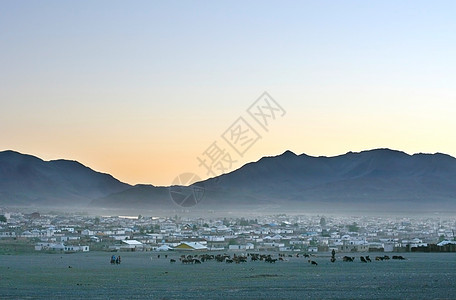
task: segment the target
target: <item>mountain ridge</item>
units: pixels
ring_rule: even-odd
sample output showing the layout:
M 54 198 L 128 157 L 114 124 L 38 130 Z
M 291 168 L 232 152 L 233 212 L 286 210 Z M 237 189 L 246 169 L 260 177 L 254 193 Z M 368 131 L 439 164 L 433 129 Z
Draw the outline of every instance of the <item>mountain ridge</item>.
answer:
M 11 150 L 0 152 L 0 204 L 7 205 L 31 205 L 54 206 L 74 206 L 87 205 L 92 199 L 111 194 L 130 187 L 128 184 L 121 182 L 109 174 L 98 172 L 74 160 L 66 160 L 62 159 L 46 161 L 32 155 L 24 154 Z
M 205 180 L 194 185 L 205 187 L 206 195 L 200 206 L 206 208 L 229 208 L 255 204 L 259 206 L 278 205 L 293 205 L 300 209 L 321 205 L 333 207 L 344 206 L 364 206 L 380 210 L 384 204 L 392 208 L 413 209 L 417 208 L 428 209 L 437 204 L 446 207 L 456 208 L 456 158 L 446 154 L 426 154 L 420 153 L 411 155 L 401 151 L 381 148 L 356 152 L 351 152 L 335 156 L 310 156 L 306 154 L 298 155 L 290 151 L 286 151 L 279 155 L 263 157 L 255 162 L 248 163 L 238 169 L 223 175 Z M 153 204 L 169 208 L 177 207 L 161 193 L 159 202 Z M 150 198 L 145 197 L 142 205 L 147 208 L 154 198 L 155 191 L 150 191 Z M 134 194 L 134 188 L 122 194 L 124 201 L 128 201 L 130 192 Z M 104 203 L 109 203 L 110 196 L 104 198 Z M 98 206 L 97 199 L 90 204 Z
M 351 152 L 334 156 L 310 156 L 304 153 L 298 155 L 289 150 L 274 156 L 265 156 L 254 162 L 250 162 L 231 172 L 199 182 L 194 185 L 205 189 L 205 197 L 197 207 L 207 209 L 214 209 L 224 207 L 241 207 L 247 205 L 293 205 L 303 209 L 311 205 L 348 206 L 356 206 L 363 205 L 375 207 L 384 205 L 404 207 L 408 205 L 428 207 L 436 204 L 456 209 L 456 158 L 444 153 L 424 153 L 408 154 L 402 151 L 385 148 Z M 170 198 L 169 187 L 146 184 L 129 185 L 121 182 L 108 174 L 97 172 L 78 162 L 62 159 L 49 161 L 10 150 L 0 152 L 0 204 L 37 205 L 61 203 L 63 197 L 63 204 L 76 203 L 94 208 L 116 207 L 121 208 L 161 208 L 174 209 L 179 208 Z M 50 186 L 54 192 L 49 191 Z

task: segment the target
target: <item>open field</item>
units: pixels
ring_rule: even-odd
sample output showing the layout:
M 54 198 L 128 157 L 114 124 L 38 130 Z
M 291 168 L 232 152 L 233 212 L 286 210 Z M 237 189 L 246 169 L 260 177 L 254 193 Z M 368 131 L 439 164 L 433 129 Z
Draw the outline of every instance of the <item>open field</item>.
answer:
M 405 253 L 406 260 L 373 261 L 372 263 L 361 263 L 358 259 L 352 263 L 346 263 L 339 259 L 334 263 L 329 262 L 329 256 L 312 258 L 318 262 L 318 266 L 309 265 L 306 258 L 289 258 L 285 261 L 272 264 L 258 261 L 239 264 L 229 264 L 210 261 L 201 264 L 185 265 L 178 261 L 174 264 L 169 263 L 169 258 L 178 259 L 181 253 L 168 253 L 168 259 L 164 258 L 165 253 L 160 253 L 161 259 L 157 259 L 157 253 L 121 253 L 122 265 L 111 265 L 109 261 L 111 253 L 103 252 L 91 252 L 87 253 L 65 254 L 0 255 L 0 299 L 32 298 L 79 298 L 102 299 L 110 298 L 137 299 L 143 298 L 164 299 L 198 298 L 209 299 L 301 299 L 305 298 L 324 299 L 351 299 L 355 298 L 388 299 L 454 299 L 456 295 L 456 253 Z M 377 255 L 370 253 L 371 259 Z

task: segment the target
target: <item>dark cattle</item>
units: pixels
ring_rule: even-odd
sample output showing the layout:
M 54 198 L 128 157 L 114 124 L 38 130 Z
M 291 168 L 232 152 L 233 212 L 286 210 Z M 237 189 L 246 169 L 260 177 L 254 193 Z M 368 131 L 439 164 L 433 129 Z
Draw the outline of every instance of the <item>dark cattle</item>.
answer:
M 401 256 L 393 256 L 392 259 L 399 260 L 405 260 L 405 258 Z
M 272 259 L 269 255 L 265 260 L 265 262 L 274 263 L 278 260 L 276 259 Z
M 366 263 L 367 263 L 367 260 L 362 256 L 360 256 L 360 258 L 361 262 Z
M 369 256 L 366 256 L 365 259 L 369 262 L 371 262 L 371 260 Z
M 353 262 L 354 261 L 354 257 L 352 257 L 344 256 L 343 259 L 344 262 Z
M 318 265 L 318 263 L 312 260 L 308 260 L 309 263 L 313 265 Z
M 175 263 L 177 261 L 174 259 L 170 259 L 170 263 Z

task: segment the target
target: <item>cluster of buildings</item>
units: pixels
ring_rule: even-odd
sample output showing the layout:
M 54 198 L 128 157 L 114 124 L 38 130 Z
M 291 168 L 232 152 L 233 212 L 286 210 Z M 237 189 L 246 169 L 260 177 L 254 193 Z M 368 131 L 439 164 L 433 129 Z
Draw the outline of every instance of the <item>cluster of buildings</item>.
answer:
M 215 251 L 285 251 L 308 252 L 329 252 L 333 250 L 337 252 L 392 252 L 413 251 L 420 248 L 425 249 L 431 245 L 456 245 L 454 233 L 456 226 L 456 219 L 437 217 L 393 217 L 292 215 L 280 214 L 247 219 L 215 217 L 205 218 L 193 218 L 181 216 L 166 217 L 120 216 L 90 216 L 86 214 L 33 213 L 7 212 L 4 208 L 0 213 L 0 240 L 18 240 L 27 241 L 37 251 L 64 252 L 93 251 L 192 251 L 196 250 Z

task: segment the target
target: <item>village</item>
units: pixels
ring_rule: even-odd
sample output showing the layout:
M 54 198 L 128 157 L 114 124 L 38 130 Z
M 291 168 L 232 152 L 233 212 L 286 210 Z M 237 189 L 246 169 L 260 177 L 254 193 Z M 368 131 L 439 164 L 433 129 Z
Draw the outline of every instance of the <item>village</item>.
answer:
M 0 241 L 1 245 L 22 244 L 24 249 L 52 253 L 64 253 L 98 251 L 118 252 L 125 251 L 204 251 L 310 253 L 329 253 L 333 251 L 341 253 L 364 252 L 421 252 L 437 251 L 454 252 L 456 247 L 454 232 L 456 222 L 455 218 L 431 217 L 398 217 L 295 215 L 278 214 L 253 218 L 227 218 L 223 217 L 193 218 L 177 215 L 168 217 L 140 216 L 91 216 L 85 213 L 26 213 L 11 211 L 1 208 L 0 213 Z

